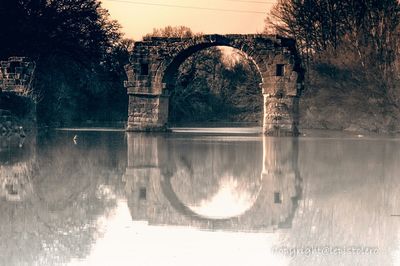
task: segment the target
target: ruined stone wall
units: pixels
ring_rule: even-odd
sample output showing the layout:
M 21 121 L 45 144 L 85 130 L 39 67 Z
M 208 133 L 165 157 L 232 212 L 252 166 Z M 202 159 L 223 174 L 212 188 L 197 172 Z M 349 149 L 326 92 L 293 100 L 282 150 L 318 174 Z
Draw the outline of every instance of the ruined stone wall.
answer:
M 9 91 L 17 93 L 26 95 L 30 90 L 34 72 L 35 64 L 31 61 L 25 57 L 11 57 L 5 61 L 0 61 L 0 91 Z
M 136 43 L 132 53 L 130 63 L 126 68 L 128 80 L 124 83 L 130 98 L 134 98 L 129 105 L 129 113 L 128 130 L 143 131 L 156 128 L 160 130 L 166 129 L 168 121 L 168 102 L 169 92 L 174 89 L 179 67 L 190 55 L 204 49 L 215 46 L 228 46 L 240 50 L 256 65 L 262 81 L 261 87 L 265 105 L 264 110 L 264 133 L 272 135 L 291 134 L 296 135 L 298 122 L 298 98 L 302 89 L 303 71 L 299 57 L 298 57 L 294 40 L 274 36 L 260 35 L 204 35 L 191 38 L 150 38 Z M 147 107 L 136 107 L 136 103 L 141 104 L 145 101 L 139 101 L 138 98 L 149 98 L 163 98 L 158 106 L 149 100 Z M 154 105 L 159 109 L 159 116 L 154 116 Z
M 32 97 L 31 86 L 35 68 L 35 64 L 24 57 L 11 57 L 5 61 L 0 61 L 0 148 L 4 146 L 10 146 L 10 144 L 18 144 L 24 138 L 27 131 L 31 131 L 35 126 L 36 122 L 36 106 Z

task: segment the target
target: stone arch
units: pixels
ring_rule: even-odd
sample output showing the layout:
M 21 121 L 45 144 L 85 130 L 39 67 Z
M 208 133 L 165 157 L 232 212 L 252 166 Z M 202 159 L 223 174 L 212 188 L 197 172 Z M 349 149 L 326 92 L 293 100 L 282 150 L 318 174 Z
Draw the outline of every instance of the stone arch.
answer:
M 176 77 L 177 69 L 185 59 L 195 52 L 214 46 L 227 46 L 240 50 L 257 68 L 261 78 L 262 92 L 264 99 L 264 119 L 263 126 L 265 135 L 298 135 L 298 100 L 301 91 L 303 79 L 303 71 L 294 40 L 281 37 L 264 35 L 202 35 L 191 38 L 157 38 L 153 37 L 136 43 L 131 58 L 130 63 L 126 68 L 128 80 L 125 84 L 129 95 L 129 106 L 128 131 L 162 131 L 167 129 L 168 113 L 168 90 Z M 289 110 L 284 113 L 284 109 Z
M 245 48 L 241 45 L 233 44 L 228 41 L 224 42 L 220 41 L 218 42 L 202 42 L 198 44 L 194 44 L 191 46 L 185 47 L 181 47 L 182 50 L 180 51 L 174 56 L 165 60 L 160 68 L 157 72 L 160 72 L 160 76 L 162 77 L 161 82 L 167 85 L 168 88 L 169 82 L 172 86 L 176 79 L 176 75 L 179 67 L 187 58 L 196 53 L 208 48 L 220 46 L 230 47 L 238 50 L 255 66 L 257 70 L 261 80 L 263 80 L 262 73 L 257 63 L 249 54 L 249 49 L 242 50 Z

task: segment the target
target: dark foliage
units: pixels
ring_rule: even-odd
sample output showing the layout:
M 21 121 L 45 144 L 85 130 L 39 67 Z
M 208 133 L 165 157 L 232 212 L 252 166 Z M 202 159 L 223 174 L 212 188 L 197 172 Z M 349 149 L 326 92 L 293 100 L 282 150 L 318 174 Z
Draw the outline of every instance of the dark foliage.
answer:
M 397 125 L 400 118 L 400 96 L 399 55 L 400 3 L 395 0 L 357 0 L 353 1 L 339 0 L 308 0 L 304 1 L 290 0 L 280 0 L 271 11 L 266 20 L 266 31 L 276 33 L 295 38 L 307 68 L 306 85 L 303 110 L 305 115 L 305 121 L 321 122 L 320 126 L 327 121 L 332 121 L 330 128 L 342 129 L 347 127 L 359 130 L 386 132 L 400 130 Z
M 214 47 L 199 52 L 189 57 L 180 67 L 176 87 L 172 94 L 170 106 L 171 117 L 177 122 L 194 121 L 228 121 L 235 122 L 237 121 L 260 122 L 262 117 L 262 108 L 263 104 L 260 90 L 258 86 L 260 79 L 255 68 L 241 55 L 235 50 L 225 50 L 220 47 Z
M 27 56 L 36 61 L 37 65 L 34 86 L 34 92 L 38 101 L 38 120 L 44 124 L 69 124 L 90 119 L 95 120 L 121 120 L 126 118 L 127 100 L 123 86 L 124 74 L 123 65 L 127 63 L 129 42 L 122 41 L 119 24 L 110 19 L 107 11 L 101 7 L 98 0 L 2 0 L 0 4 L 0 22 L 3 26 L 0 32 L 0 58 L 5 59 L 11 56 Z
M 19 118 L 24 118 L 30 115 L 32 111 L 33 107 L 32 104 L 33 106 L 32 100 L 27 97 L 20 97 L 15 95 L 15 94 L 7 92 L 4 92 L 0 94 L 0 109 L 2 110 L 6 110 L 10 111 Z
M 386 0 L 382 1 L 374 0 L 358 0 L 354 1 L 340 0 L 309 0 L 305 1 L 289 0 L 279 0 L 266 19 L 268 29 L 287 36 L 294 37 L 297 41 L 300 48 L 304 55 L 312 58 L 321 51 L 332 50 L 347 48 L 357 52 L 361 61 L 365 63 L 370 59 L 382 65 L 387 65 L 393 63 L 395 58 L 396 44 L 400 22 L 400 5 L 398 1 L 394 0 Z

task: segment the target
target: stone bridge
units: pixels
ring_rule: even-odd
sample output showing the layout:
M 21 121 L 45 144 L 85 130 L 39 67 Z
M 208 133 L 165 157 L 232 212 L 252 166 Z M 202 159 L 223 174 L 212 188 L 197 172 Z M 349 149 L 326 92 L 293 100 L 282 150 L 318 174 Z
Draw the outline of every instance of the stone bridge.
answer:
M 301 194 L 301 179 L 297 164 L 298 158 L 298 140 L 294 139 L 263 137 L 262 146 L 258 140 L 250 144 L 239 141 L 232 145 L 225 141 L 199 139 L 188 141 L 176 135 L 151 135 L 139 133 L 128 133 L 128 164 L 124 178 L 128 204 L 133 221 L 146 221 L 151 225 L 164 225 L 187 226 L 208 230 L 271 232 L 279 228 L 290 228 Z M 250 162 L 243 166 L 242 157 L 248 158 Z
M 294 40 L 277 36 L 261 35 L 203 35 L 190 38 L 170 38 L 152 37 L 136 43 L 130 58 L 130 64 L 125 67 L 128 79 L 125 83 L 129 97 L 129 114 L 127 131 L 162 131 L 168 128 L 168 111 L 170 91 L 174 89 L 179 67 L 189 56 L 201 50 L 215 46 L 226 46 L 238 49 L 256 66 L 261 81 L 260 90 L 264 98 L 264 107 L 263 130 L 266 135 L 298 135 L 298 110 L 299 98 L 303 82 L 303 71 Z

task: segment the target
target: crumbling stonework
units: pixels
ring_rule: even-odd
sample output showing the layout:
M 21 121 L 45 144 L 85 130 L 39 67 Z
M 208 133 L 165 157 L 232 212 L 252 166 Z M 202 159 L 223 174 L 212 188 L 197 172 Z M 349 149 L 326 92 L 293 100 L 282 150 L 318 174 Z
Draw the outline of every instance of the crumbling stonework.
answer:
M 25 138 L 25 134 L 35 126 L 36 120 L 36 107 L 34 101 L 31 96 L 31 85 L 35 68 L 35 64 L 24 57 L 11 57 L 6 61 L 0 61 L 0 150 L 6 146 L 7 147 L 17 145 Z
M 11 57 L 6 61 L 0 61 L 0 91 L 9 91 L 14 92 L 20 94 L 26 95 L 29 91 L 33 77 L 35 65 L 32 61 L 30 61 L 25 57 Z
M 168 117 L 168 103 L 170 91 L 174 89 L 179 67 L 190 55 L 204 49 L 215 46 L 228 46 L 242 51 L 256 66 L 262 81 L 260 85 L 264 100 L 264 133 L 268 135 L 298 135 L 298 105 L 303 79 L 303 71 L 294 40 L 282 37 L 265 35 L 204 35 L 191 38 L 166 38 L 152 37 L 136 43 L 130 59 L 130 64 L 125 67 L 128 79 L 125 83 L 130 100 L 129 107 L 128 131 L 161 131 L 167 129 Z

